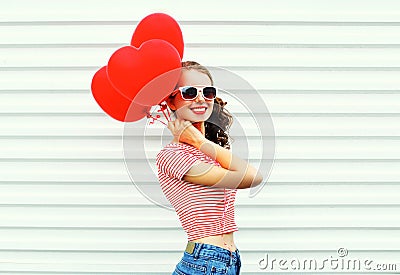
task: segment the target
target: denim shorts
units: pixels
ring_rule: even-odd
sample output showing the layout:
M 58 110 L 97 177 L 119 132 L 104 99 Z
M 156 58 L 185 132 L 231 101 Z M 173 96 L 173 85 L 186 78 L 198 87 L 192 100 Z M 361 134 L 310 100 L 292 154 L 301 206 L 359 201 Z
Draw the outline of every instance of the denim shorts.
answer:
M 238 248 L 234 253 L 228 250 L 214 245 L 201 243 L 196 243 L 192 254 L 184 251 L 183 257 L 177 265 L 172 275 L 204 275 L 213 274 L 217 275 L 221 274 L 230 275 L 236 275 L 240 274 L 241 262 L 240 254 Z

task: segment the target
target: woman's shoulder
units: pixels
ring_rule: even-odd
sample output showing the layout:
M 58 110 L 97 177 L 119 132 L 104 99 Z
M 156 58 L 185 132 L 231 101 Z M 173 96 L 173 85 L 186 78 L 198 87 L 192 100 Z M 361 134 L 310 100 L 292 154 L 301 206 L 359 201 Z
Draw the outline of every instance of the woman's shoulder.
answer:
M 167 153 L 172 151 L 176 152 L 180 152 L 184 153 L 188 152 L 194 154 L 192 153 L 197 153 L 198 149 L 193 146 L 189 144 L 184 143 L 180 143 L 170 142 L 163 147 L 158 154 L 158 155 L 162 155 L 163 153 Z
M 221 165 L 218 162 L 207 155 L 195 147 L 189 144 L 185 143 L 179 143 L 171 142 L 164 146 L 161 150 L 157 155 L 156 160 L 157 158 L 157 163 L 167 160 L 172 160 L 170 159 L 176 160 L 176 159 L 185 161 L 189 159 L 193 160 L 196 159 L 207 163 L 219 166 Z
M 181 143 L 171 142 L 166 145 L 165 145 L 163 149 L 167 150 L 170 149 L 174 150 L 175 149 L 189 150 L 193 150 L 197 149 L 195 147 L 191 145 L 186 143 Z

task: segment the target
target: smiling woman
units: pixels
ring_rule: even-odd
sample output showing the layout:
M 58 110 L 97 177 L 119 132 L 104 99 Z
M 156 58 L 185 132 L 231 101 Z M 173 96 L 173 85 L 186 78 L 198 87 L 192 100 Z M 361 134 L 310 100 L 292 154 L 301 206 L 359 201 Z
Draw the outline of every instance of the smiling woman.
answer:
M 348 248 L 349 255 L 340 259 L 370 259 L 377 263 L 399 263 L 393 273 L 400 271 L 400 129 L 399 125 L 400 111 L 400 1 L 392 0 L 317 1 L 311 0 L 258 0 L 250 1 L 214 0 L 192 1 L 186 6 L 181 0 L 161 1 L 128 1 L 13 0 L 1 1 L 0 54 L 0 274 L 36 275 L 41 274 L 77 275 L 88 274 L 171 274 L 186 246 L 186 233 L 176 226 L 177 219 L 167 203 L 150 194 L 157 180 L 149 164 L 155 164 L 155 156 L 165 144 L 165 128 L 157 123 L 149 128 L 145 119 L 132 123 L 117 122 L 106 116 L 89 92 L 90 78 L 116 48 L 127 44 L 135 26 L 150 11 L 162 11 L 174 16 L 180 23 L 185 39 L 184 58 L 198 60 L 207 65 L 219 90 L 213 104 L 216 109 L 218 96 L 229 103 L 225 106 L 236 118 L 229 133 L 234 139 L 230 150 L 243 156 L 263 172 L 265 186 L 254 196 L 249 196 L 252 189 L 238 190 L 235 202 L 235 221 L 240 231 L 234 233 L 242 261 L 241 274 L 312 274 L 318 271 L 279 268 L 279 259 L 340 258 L 337 249 Z M 224 118 L 214 110 L 210 118 L 204 122 L 206 138 L 221 145 L 223 131 L 214 125 L 213 134 L 207 121 Z M 251 86 L 241 86 L 219 79 L 219 68 L 229 70 Z M 258 268 L 258 264 L 267 251 L 270 259 L 277 259 L 274 270 Z M 180 142 L 174 150 L 180 153 L 191 146 Z M 183 194 L 172 182 L 170 190 Z M 193 195 L 193 201 L 201 204 L 201 197 Z M 257 120 L 271 123 L 257 125 Z M 156 207 L 153 200 L 166 207 Z M 127 172 L 123 162 L 130 164 Z M 326 269 L 319 272 L 337 273 Z M 184 208 L 191 216 L 192 209 Z
M 211 80 L 207 75 L 192 69 L 183 69 L 178 84 L 178 89 L 166 100 L 171 110 L 175 111 L 177 117 L 183 119 L 194 122 L 201 122 L 206 120 L 211 114 L 213 110 L 214 100 L 215 96 L 211 97 L 211 99 L 205 95 L 205 92 L 212 87 L 205 88 L 207 85 L 212 86 Z M 196 94 L 193 93 L 195 90 Z
M 233 121 L 232 115 L 223 107 L 227 104 L 221 98 L 217 97 L 218 89 L 217 87 L 209 86 L 205 86 L 210 84 L 214 86 L 214 82 L 210 72 L 207 68 L 193 61 L 187 61 L 182 63 L 182 73 L 175 90 L 166 100 L 169 106 L 178 118 L 181 113 L 181 110 L 175 106 L 175 101 L 180 106 L 190 105 L 190 99 L 199 102 L 198 98 L 200 93 L 205 100 L 205 104 L 197 103 L 198 106 L 194 105 L 193 109 L 197 107 L 205 107 L 208 112 L 204 114 L 203 118 L 209 118 L 201 120 L 197 117 L 192 117 L 192 119 L 187 119 L 193 122 L 193 126 L 197 128 L 200 132 L 204 134 L 207 139 L 212 141 L 225 148 L 230 148 L 229 137 L 228 132 Z M 203 110 L 193 110 L 194 113 L 201 115 Z M 189 102 L 179 102 L 181 98 Z M 196 83 L 201 83 L 204 85 L 191 85 Z M 178 91 L 182 92 L 181 93 L 179 98 Z M 212 110 L 211 115 L 208 114 Z M 202 92 L 198 93 L 200 89 Z
M 262 177 L 255 168 L 230 152 L 228 131 L 232 122 L 232 116 L 224 109 L 225 103 L 217 97 L 218 88 L 214 87 L 211 75 L 205 67 L 192 61 L 182 63 L 182 72 L 176 88 L 166 100 L 177 119 L 168 123 L 168 129 L 173 133 L 173 140 L 158 153 L 156 162 L 158 170 L 158 176 L 162 190 L 174 208 L 188 237 L 188 243 L 182 259 L 177 265 L 173 274 L 197 274 L 196 270 L 208 275 L 212 272 L 222 272 L 212 274 L 239 274 L 241 264 L 240 253 L 234 242 L 233 233 L 238 230 L 235 221 L 234 203 L 237 189 L 250 187 L 261 183 Z

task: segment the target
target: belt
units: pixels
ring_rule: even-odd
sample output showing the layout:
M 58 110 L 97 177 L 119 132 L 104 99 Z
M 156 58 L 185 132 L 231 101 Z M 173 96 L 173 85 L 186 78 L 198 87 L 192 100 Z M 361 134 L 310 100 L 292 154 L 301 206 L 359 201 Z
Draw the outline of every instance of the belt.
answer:
M 190 254 L 194 254 L 193 253 L 195 246 L 195 242 L 188 241 L 185 251 Z

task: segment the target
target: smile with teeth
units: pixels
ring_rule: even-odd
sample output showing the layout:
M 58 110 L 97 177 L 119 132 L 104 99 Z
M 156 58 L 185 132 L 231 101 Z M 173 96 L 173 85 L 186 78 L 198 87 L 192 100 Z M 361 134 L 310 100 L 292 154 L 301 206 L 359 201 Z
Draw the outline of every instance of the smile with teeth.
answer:
M 194 113 L 198 113 L 202 114 L 200 113 L 205 113 L 205 112 L 207 108 L 205 107 L 194 107 L 196 108 L 191 108 L 191 109 Z

